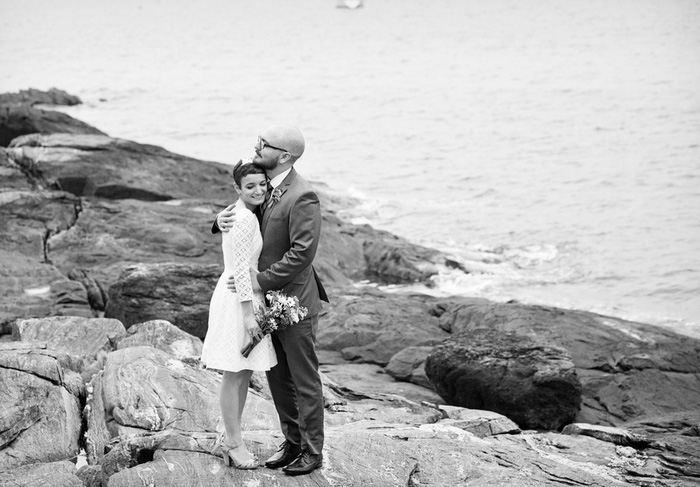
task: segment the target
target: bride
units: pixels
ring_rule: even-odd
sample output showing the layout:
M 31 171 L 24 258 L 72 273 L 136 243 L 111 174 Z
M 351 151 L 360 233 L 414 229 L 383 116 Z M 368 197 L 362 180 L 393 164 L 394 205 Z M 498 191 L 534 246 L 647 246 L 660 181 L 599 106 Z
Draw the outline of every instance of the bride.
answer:
M 219 438 L 224 463 L 240 469 L 253 469 L 258 467 L 257 459 L 246 447 L 242 439 L 241 421 L 252 371 L 266 371 L 278 363 L 269 335 L 264 336 L 256 321 L 254 309 L 265 304 L 261 293 L 252 291 L 251 268 L 257 272 L 258 259 L 262 248 L 262 239 L 255 211 L 264 200 L 267 188 L 267 180 L 263 169 L 253 164 L 239 161 L 233 169 L 234 188 L 239 198 L 235 205 L 236 217 L 232 230 L 222 233 L 224 268 L 211 298 L 207 333 L 204 342 L 201 360 L 209 368 L 223 371 L 220 398 L 221 415 L 225 429 L 225 439 Z M 246 358 L 242 356 L 241 350 L 254 337 L 263 339 Z M 232 293 L 225 285 L 230 275 L 235 278 L 236 292 Z

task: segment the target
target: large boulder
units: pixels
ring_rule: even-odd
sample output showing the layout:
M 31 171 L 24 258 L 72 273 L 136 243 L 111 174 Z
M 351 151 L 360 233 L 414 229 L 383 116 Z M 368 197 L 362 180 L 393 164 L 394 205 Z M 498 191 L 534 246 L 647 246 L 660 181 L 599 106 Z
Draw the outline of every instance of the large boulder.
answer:
M 475 330 L 457 335 L 447 342 L 435 348 L 428 357 L 425 368 L 428 376 L 438 392 L 448 404 L 474 409 L 483 409 L 498 412 L 515 421 L 521 428 L 555 430 L 573 421 L 578 413 L 581 402 L 581 387 L 572 361 L 564 349 L 548 345 L 514 333 L 504 333 L 492 330 Z
M 210 299 L 222 270 L 219 265 L 203 265 L 168 263 L 161 264 L 141 264 L 128 267 L 117 282 L 108 289 L 109 298 L 105 316 L 118 319 L 128 328 L 134 324 L 157 319 L 164 319 L 190 334 L 203 339 L 207 331 Z
M 652 440 L 645 452 L 652 460 L 645 464 L 644 474 L 652 476 L 657 472 L 662 472 L 667 479 L 684 479 L 696 484 L 700 478 L 700 412 L 698 408 L 688 410 L 654 416 L 650 416 L 625 423 L 624 427 L 634 439 L 641 438 Z
M 66 231 L 74 225 L 78 217 L 80 204 L 79 200 L 70 194 L 61 192 L 40 190 L 10 190 L 0 192 L 0 243 L 4 251 L 19 253 L 43 262 L 47 259 L 46 250 L 46 243 L 50 236 Z
M 91 126 L 64 113 L 51 110 L 44 110 L 27 106 L 10 106 L 0 104 L 0 146 L 8 147 L 15 138 L 31 134 L 46 134 L 59 133 L 105 135 L 103 132 Z
M 82 371 L 87 380 L 101 368 L 105 355 L 114 349 L 114 340 L 127 332 L 120 321 L 106 318 L 87 318 L 75 316 L 54 316 L 42 318 L 19 320 L 12 324 L 13 339 L 17 341 L 46 343 L 51 349 L 68 354 L 84 362 Z
M 434 387 L 430 381 L 425 371 L 425 362 L 428 356 L 432 352 L 433 346 L 417 346 L 415 347 L 409 347 L 404 349 L 392 356 L 389 362 L 384 369 L 390 375 L 395 379 L 399 381 L 405 381 L 414 383 L 430 389 Z
M 408 284 L 419 282 L 431 285 L 430 278 L 438 273 L 440 267 L 447 265 L 448 260 L 441 252 L 411 243 L 407 240 L 384 231 L 375 229 L 368 225 L 355 225 L 338 218 L 333 210 L 324 208 L 323 232 L 318 252 L 319 265 L 320 269 L 340 270 L 343 275 L 354 280 L 370 280 L 374 282 L 397 284 Z M 330 274 L 332 281 L 342 283 Z
M 398 381 L 387 374 L 383 367 L 375 364 L 345 362 L 341 357 L 337 360 L 328 361 L 329 353 L 325 351 L 320 351 L 319 356 L 321 362 L 320 371 L 331 380 L 342 385 L 342 391 L 360 391 L 358 395 L 386 394 L 400 396 L 418 402 L 425 402 L 433 404 L 444 403 L 443 399 L 434 391 L 433 387 L 427 388 L 408 382 Z
M 606 465 L 612 461 L 625 465 L 615 451 L 615 447 L 592 438 L 543 435 L 499 435 L 485 440 L 454 427 L 439 424 L 418 426 L 400 425 L 375 421 L 360 421 L 327 430 L 323 466 L 310 474 L 292 478 L 280 471 L 263 468 L 255 470 L 241 470 L 224 467 L 220 459 L 196 448 L 184 449 L 171 436 L 169 440 L 161 437 L 133 439 L 122 451 L 141 452 L 140 460 L 131 455 L 131 463 L 125 457 L 119 468 L 110 467 L 109 487 L 140 485 L 167 485 L 171 487 L 188 487 L 193 484 L 214 486 L 235 485 L 286 485 L 300 487 L 343 485 L 352 486 L 413 486 L 424 485 L 447 486 L 457 485 L 492 486 L 514 485 L 528 487 L 583 485 L 598 487 L 634 486 L 617 469 Z M 275 450 L 282 437 L 265 432 L 248 432 L 249 448 L 261 458 L 265 458 Z M 149 453 L 140 446 L 145 443 L 160 445 Z M 189 439 L 194 446 L 199 440 L 196 436 Z
M 72 369 L 76 366 L 67 355 L 43 348 L 38 344 L 0 343 L 0 402 L 3 406 L 0 410 L 0 470 L 6 470 L 30 464 L 65 460 L 77 456 L 80 448 L 82 403 L 85 395 L 85 389 L 79 374 Z
M 130 326 L 126 334 L 116 338 L 115 343 L 116 349 L 147 345 L 161 350 L 181 360 L 190 359 L 198 359 L 201 355 L 203 343 L 200 339 L 183 331 L 166 320 L 153 320 Z
M 125 269 L 132 265 L 171 262 L 198 264 L 217 264 L 223 269 L 221 254 L 221 237 L 210 233 L 212 209 L 200 201 L 182 200 L 165 203 L 155 203 L 136 200 L 102 200 L 94 198 L 83 198 L 80 215 L 76 222 L 67 230 L 49 237 L 46 244 L 46 253 L 56 267 L 68 276 L 77 269 L 106 289 L 113 285 Z M 153 318 L 168 318 L 162 315 Z
M 78 218 L 80 201 L 69 193 L 31 188 L 33 183 L 22 174 L 21 179 L 10 160 L 6 160 L 7 164 L 0 169 L 6 168 L 9 180 L 2 179 L 0 191 L 0 254 L 0 297 L 0 323 L 8 323 L 17 318 L 57 315 L 70 315 L 93 316 L 93 310 L 89 303 L 88 292 L 79 281 L 74 282 L 53 265 L 48 255 L 47 242 L 52 236 L 64 232 L 73 226 Z
M 0 146 L 0 193 L 19 190 L 30 190 L 32 187 L 28 179 L 19 166 L 11 159 L 9 157 L 5 149 Z
M 81 99 L 55 87 L 45 92 L 36 89 L 22 90 L 17 93 L 10 93 L 0 94 L 0 146 L 7 147 L 14 138 L 27 134 L 42 133 L 105 134 L 97 129 L 64 113 L 48 110 L 33 108 L 34 105 L 64 105 L 69 106 L 81 104 Z
M 111 343 L 119 336 L 126 332 L 122 323 L 117 320 L 105 318 L 85 318 L 73 316 L 63 316 L 33 319 L 19 320 L 13 324 L 13 340 L 27 342 L 47 342 L 51 349 L 66 353 L 78 357 L 96 357 L 98 354 L 111 351 L 112 347 Z
M 0 94 L 0 105 L 10 105 L 31 106 L 39 104 L 50 105 L 55 105 L 74 106 L 82 103 L 79 97 L 70 94 L 63 90 L 55 88 L 51 88 L 47 91 L 37 90 L 39 89 L 30 88 L 26 90 L 21 90 L 16 93 L 6 93 Z
M 465 408 L 446 405 L 435 406 L 443 413 L 444 418 L 440 424 L 459 428 L 469 432 L 481 438 L 498 435 L 507 434 L 519 434 L 521 431 L 517 424 L 505 416 L 491 411 L 469 409 Z
M 88 459 L 90 463 L 98 462 L 104 455 L 113 438 L 131 435 L 141 435 L 147 432 L 167 431 L 186 438 L 192 433 L 198 433 L 208 449 L 213 448 L 219 414 L 220 374 L 200 368 L 181 361 L 166 352 L 148 346 L 123 348 L 107 355 L 104 369 L 94 377 L 90 384 L 91 393 L 88 399 L 87 416 L 88 431 L 86 437 Z M 243 425 L 244 430 L 259 429 L 274 429 L 278 426 L 276 412 L 271 404 L 255 394 L 250 394 Z
M 226 468 L 213 450 L 218 385 L 215 374 L 191 367 L 149 347 L 138 347 L 112 352 L 104 372 L 95 378 L 88 409 L 88 459 L 102 473 L 102 485 L 127 486 L 138 484 L 179 486 L 204 485 L 290 485 L 302 486 L 336 485 L 340 479 L 343 485 L 484 485 L 563 486 L 567 485 L 614 486 L 653 485 L 685 478 L 662 469 L 654 471 L 662 455 L 670 456 L 669 450 L 661 450 L 652 458 L 635 450 L 619 450 L 617 445 L 591 437 L 529 432 L 518 434 L 518 426 L 495 413 L 413 403 L 400 398 L 379 395 L 359 398 L 357 393 L 349 393 L 344 404 L 329 407 L 326 412 L 326 442 L 324 466 L 309 475 L 291 479 L 279 470 L 260 469 L 248 471 Z M 275 414 L 270 404 L 253 394 L 244 414 L 244 438 L 249 448 L 261 458 L 271 455 L 282 440 L 277 424 L 271 424 Z
M 0 470 L 0 485 L 11 487 L 33 487 L 37 486 L 46 487 L 84 487 L 84 484 L 78 475 L 75 464 L 68 460 L 27 465 L 4 471 Z
M 334 297 L 333 306 L 323 312 L 320 319 L 324 323 L 317 336 L 317 349 L 340 351 L 346 360 L 386 365 L 395 354 L 406 348 L 414 346 L 431 346 L 439 344 L 445 338 L 450 337 L 448 333 L 439 328 L 437 319 L 429 314 L 431 302 L 429 297 L 416 294 L 409 295 L 387 294 L 372 288 L 348 289 L 342 295 Z
M 54 305 L 57 298 L 58 291 L 67 280 L 55 267 L 15 252 L 7 252 L 0 249 L 0 311 L 0 334 L 10 334 L 12 324 L 16 319 L 30 317 L 40 317 L 52 315 L 56 309 Z
M 526 335 L 565 348 L 571 357 L 583 387 L 584 401 L 576 422 L 615 426 L 628 421 L 646 416 L 661 415 L 700 406 L 700 340 L 680 335 L 663 328 L 582 311 L 566 310 L 552 307 L 524 305 L 517 303 L 496 303 L 483 300 L 452 298 L 437 301 L 431 311 L 437 317 L 442 328 L 455 334 L 483 328 Z
M 230 167 L 219 163 L 198 160 L 175 154 L 157 146 L 143 144 L 101 135 L 56 134 L 29 134 L 15 139 L 7 150 L 10 157 L 31 174 L 42 179 L 46 185 L 65 190 L 77 196 L 94 196 L 110 199 L 139 199 L 149 201 L 161 201 L 206 195 L 212 200 L 230 200 L 233 193 L 230 186 Z

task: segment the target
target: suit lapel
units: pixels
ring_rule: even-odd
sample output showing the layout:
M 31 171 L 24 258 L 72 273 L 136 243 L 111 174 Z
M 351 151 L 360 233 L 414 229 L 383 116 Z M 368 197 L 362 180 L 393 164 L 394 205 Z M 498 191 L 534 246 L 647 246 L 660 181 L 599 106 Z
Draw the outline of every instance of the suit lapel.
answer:
M 274 212 L 276 208 L 280 206 L 280 202 L 276 202 L 271 198 L 263 212 L 261 227 L 261 232 L 264 234 L 270 215 Z M 289 173 L 278 187 L 281 192 L 280 198 L 282 198 L 294 180 L 296 176 L 296 172 L 293 166 Z M 273 193 L 277 190 L 273 190 Z

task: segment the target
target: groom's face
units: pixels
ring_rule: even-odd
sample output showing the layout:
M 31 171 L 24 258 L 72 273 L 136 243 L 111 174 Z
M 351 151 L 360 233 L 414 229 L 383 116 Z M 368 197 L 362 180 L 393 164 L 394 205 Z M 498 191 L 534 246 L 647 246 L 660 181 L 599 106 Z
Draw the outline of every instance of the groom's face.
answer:
M 276 146 L 267 140 L 264 134 L 258 138 L 258 143 L 255 148 L 256 157 L 254 157 L 253 162 L 264 168 L 267 172 L 274 169 L 280 164 L 280 157 L 288 152 L 287 151 Z
M 275 169 L 279 164 L 279 154 L 266 154 L 267 151 L 259 152 L 253 160 L 253 162 L 265 169 L 265 171 L 269 171 Z

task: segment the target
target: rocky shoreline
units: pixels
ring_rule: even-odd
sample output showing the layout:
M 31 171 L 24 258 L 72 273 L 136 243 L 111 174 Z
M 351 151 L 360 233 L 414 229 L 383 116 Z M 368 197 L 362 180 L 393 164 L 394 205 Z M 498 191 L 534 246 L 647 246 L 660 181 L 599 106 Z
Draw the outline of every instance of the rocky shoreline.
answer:
M 325 387 L 328 436 L 325 467 L 304 478 L 289 478 L 273 470 L 240 471 L 227 469 L 211 451 L 217 424 L 219 374 L 203 369 L 198 362 L 211 292 L 221 271 L 220 240 L 208 232 L 213 215 L 231 201 L 229 166 L 170 153 L 162 148 L 113 138 L 71 117 L 35 105 L 80 103 L 77 98 L 59 90 L 0 95 L 0 379 L 3 401 L 0 418 L 0 485 L 93 486 L 160 485 L 316 485 L 369 486 L 608 485 L 681 486 L 700 483 L 700 341 L 652 326 L 584 312 L 463 297 L 437 298 L 419 294 L 387 294 L 367 282 L 427 283 L 441 266 L 457 267 L 449 257 L 365 225 L 355 225 L 338 217 L 345 203 L 319 184 L 323 210 L 323 234 L 316 265 L 332 299 L 321 314 L 318 341 Z M 281 438 L 263 376 L 254 376 L 252 399 L 246 410 L 245 440 L 262 458 L 271 453 Z M 75 459 L 84 450 L 88 464 L 77 467 Z

